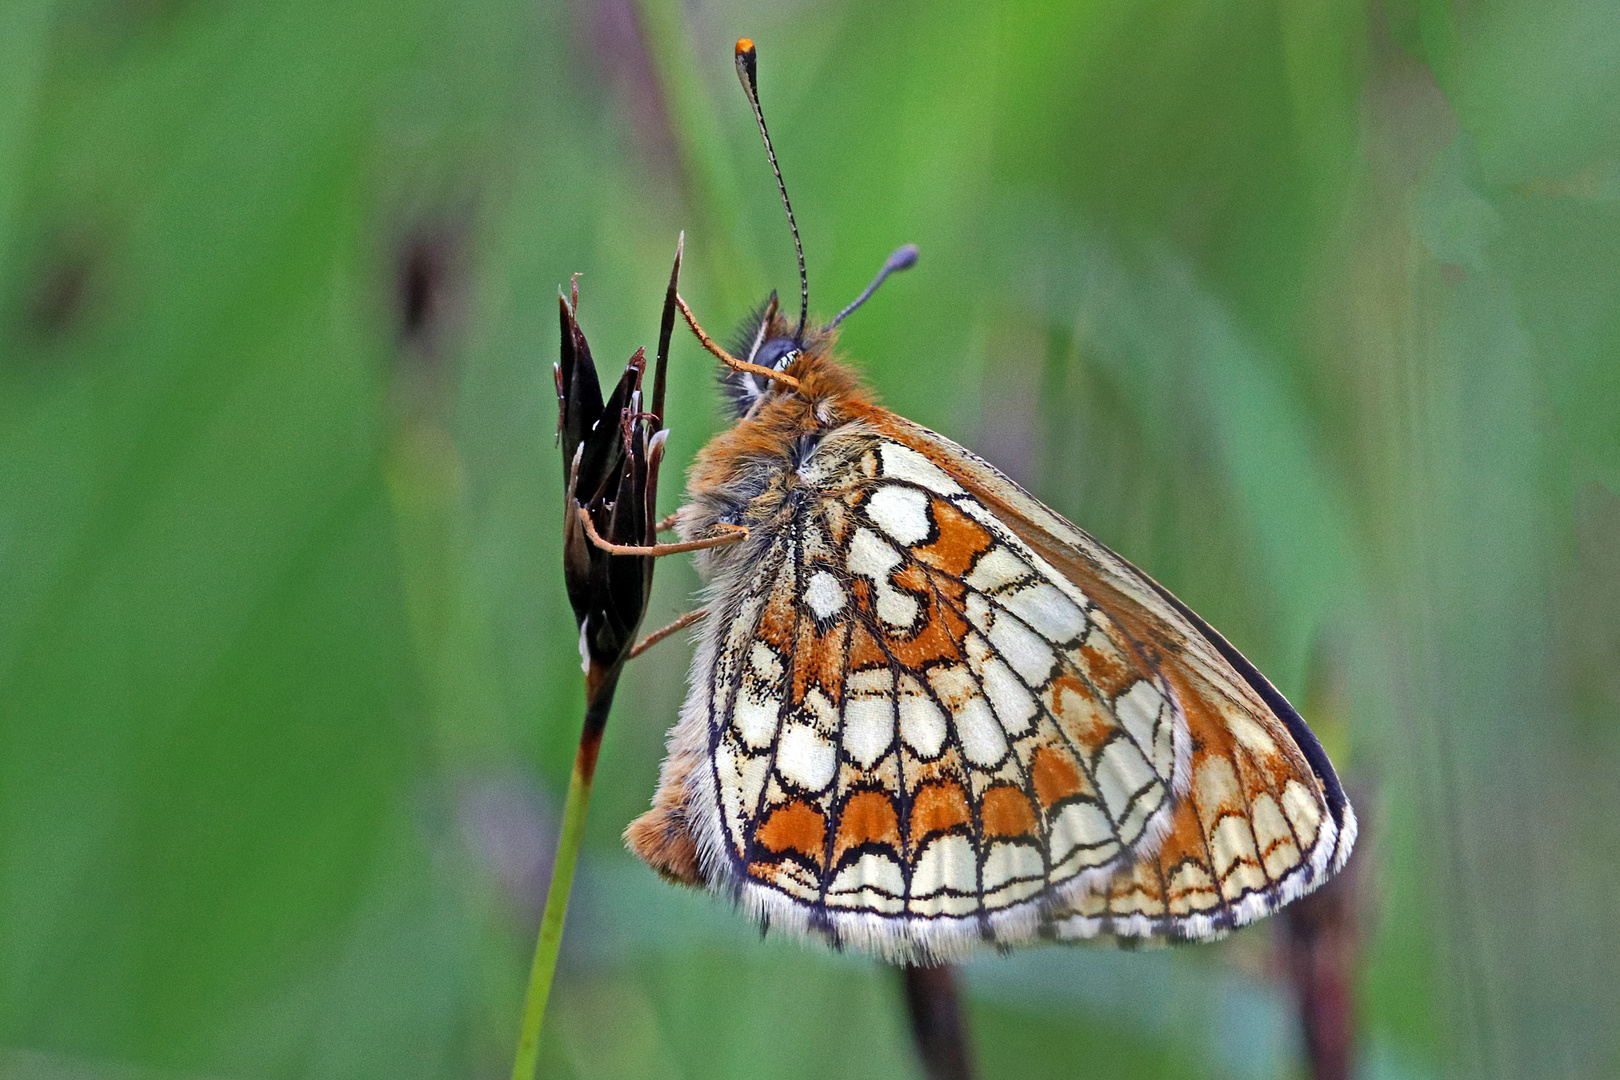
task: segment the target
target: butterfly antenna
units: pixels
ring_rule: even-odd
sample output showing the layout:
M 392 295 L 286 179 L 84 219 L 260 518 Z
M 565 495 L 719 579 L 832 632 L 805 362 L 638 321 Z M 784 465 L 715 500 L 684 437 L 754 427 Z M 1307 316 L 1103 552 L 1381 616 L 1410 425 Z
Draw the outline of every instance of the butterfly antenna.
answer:
M 789 199 L 760 104 L 757 87 L 757 54 L 755 44 L 748 38 L 740 38 L 735 45 L 735 63 L 739 78 L 753 110 L 783 202 L 796 250 L 801 290 L 801 314 L 794 337 L 796 341 L 802 341 L 808 314 L 808 284 L 803 248 Z
M 915 265 L 919 252 L 915 244 L 905 244 L 893 252 L 878 274 L 862 293 L 851 303 L 847 306 L 824 328 L 823 332 L 831 331 L 844 319 L 864 304 L 886 279 L 892 273 L 907 269 Z

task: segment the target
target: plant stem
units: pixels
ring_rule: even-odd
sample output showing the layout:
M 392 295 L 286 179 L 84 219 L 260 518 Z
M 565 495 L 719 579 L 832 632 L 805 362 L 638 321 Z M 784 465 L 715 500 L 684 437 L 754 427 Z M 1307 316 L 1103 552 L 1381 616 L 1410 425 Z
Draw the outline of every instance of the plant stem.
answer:
M 600 744 L 617 677 L 617 670 L 605 679 L 588 678 L 588 704 L 585 722 L 571 775 L 553 868 L 536 944 L 523 1009 L 519 1038 L 511 1080 L 533 1080 L 538 1064 L 539 1040 L 560 947 L 571 887 L 584 834 L 585 824 Z

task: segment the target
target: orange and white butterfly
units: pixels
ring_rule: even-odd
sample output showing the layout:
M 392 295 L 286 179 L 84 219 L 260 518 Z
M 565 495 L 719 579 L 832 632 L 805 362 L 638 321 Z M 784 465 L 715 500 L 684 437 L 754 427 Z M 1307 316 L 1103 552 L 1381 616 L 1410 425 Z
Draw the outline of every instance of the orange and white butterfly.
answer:
M 732 896 L 766 924 L 905 961 L 954 959 L 983 944 L 1007 947 L 1047 939 L 1214 939 L 1314 889 L 1346 862 L 1357 822 L 1328 759 L 1297 711 L 1226 640 L 1162 587 L 962 446 L 878 406 L 833 352 L 835 331 L 805 328 L 803 290 L 798 326 L 778 314 L 774 299 L 749 327 L 743 360 L 713 345 L 680 303 L 703 343 L 730 364 L 741 417 L 700 451 L 676 527 L 686 545 L 729 541 L 697 555 L 709 592 L 683 713 L 674 727 L 653 808 L 626 831 L 631 849 L 665 877 Z M 752 45 L 740 42 L 737 67 L 757 113 Z

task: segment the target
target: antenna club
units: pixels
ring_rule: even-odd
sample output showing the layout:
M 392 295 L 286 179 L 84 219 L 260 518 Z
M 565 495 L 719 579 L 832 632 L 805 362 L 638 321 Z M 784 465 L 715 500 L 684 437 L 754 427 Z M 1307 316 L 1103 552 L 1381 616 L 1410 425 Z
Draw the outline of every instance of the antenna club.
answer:
M 757 54 L 753 40 L 741 37 L 735 45 L 735 64 L 740 81 L 751 104 L 757 109 Z
M 889 257 L 878 274 L 868 286 L 852 303 L 847 306 L 824 328 L 824 332 L 833 330 L 849 315 L 859 308 L 883 283 L 890 274 L 910 268 L 916 263 L 918 256 L 917 245 L 908 243 L 895 250 Z

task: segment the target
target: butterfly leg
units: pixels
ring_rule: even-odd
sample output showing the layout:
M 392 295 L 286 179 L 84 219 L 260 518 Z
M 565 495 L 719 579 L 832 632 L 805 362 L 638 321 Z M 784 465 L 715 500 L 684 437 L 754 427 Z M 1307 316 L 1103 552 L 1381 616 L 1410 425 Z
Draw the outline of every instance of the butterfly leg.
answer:
M 656 524 L 654 528 L 655 533 L 660 533 L 673 531 L 678 517 L 678 513 L 672 512 Z
M 797 389 L 799 384 L 798 380 L 774 369 L 740 360 L 732 356 L 711 339 L 698 323 L 684 299 L 677 295 L 675 301 L 684 318 L 705 349 L 733 370 L 750 373 L 782 384 L 790 389 Z
M 627 658 L 633 659 L 654 645 L 682 629 L 691 625 L 708 614 L 707 608 L 700 608 L 684 614 L 669 624 L 645 636 L 631 648 Z
M 588 539 L 599 549 L 618 555 L 664 556 L 731 545 L 746 539 L 749 533 L 746 527 L 722 524 L 715 526 L 726 531 L 723 535 L 687 542 L 638 546 L 613 544 L 600 536 L 585 509 L 575 506 Z

